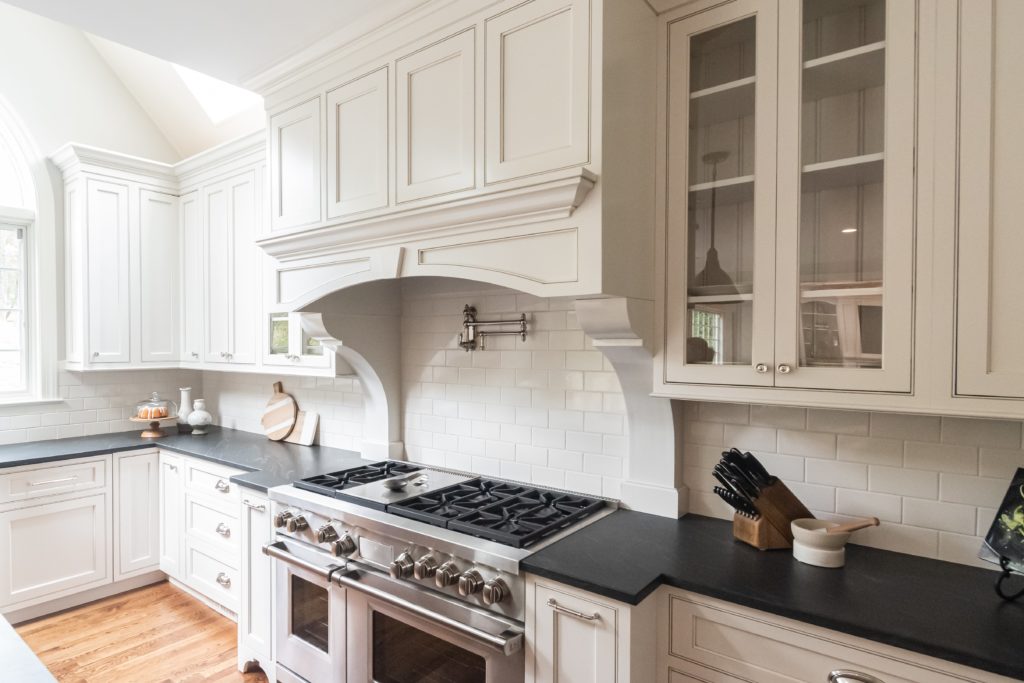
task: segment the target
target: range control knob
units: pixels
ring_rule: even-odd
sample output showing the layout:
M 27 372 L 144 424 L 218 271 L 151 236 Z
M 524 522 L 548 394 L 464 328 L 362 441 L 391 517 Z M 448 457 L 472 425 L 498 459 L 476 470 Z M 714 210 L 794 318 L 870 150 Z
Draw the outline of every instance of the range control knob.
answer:
M 290 532 L 295 532 L 307 529 L 309 525 L 304 516 L 300 514 L 300 515 L 289 517 L 286 522 L 286 529 Z
M 393 561 L 389 565 L 389 573 L 392 578 L 399 579 L 407 579 L 412 576 L 414 565 L 413 557 L 407 552 L 403 552 Z
M 459 577 L 458 584 L 458 588 L 459 594 L 465 597 L 477 593 L 482 589 L 484 582 L 480 573 L 475 570 L 468 570 Z
M 345 533 L 338 539 L 330 543 L 330 547 L 332 554 L 337 557 L 350 554 L 356 550 L 356 542 L 350 534 Z
M 438 588 L 445 588 L 453 585 L 459 582 L 460 571 L 455 563 L 451 561 L 447 561 L 438 568 L 435 575 L 435 583 Z
M 325 524 L 318 529 L 316 533 L 316 539 L 318 543 L 329 543 L 338 539 L 338 534 L 334 527 L 329 524 Z
M 285 527 L 287 522 L 293 515 L 292 511 L 285 510 L 278 513 L 274 516 L 273 521 L 275 527 L 280 528 Z
M 414 565 L 413 574 L 417 580 L 429 579 L 435 576 L 438 569 L 438 564 L 435 558 L 429 555 L 425 555 L 417 560 Z
M 502 579 L 496 578 L 485 583 L 482 590 L 482 596 L 483 602 L 487 605 L 498 604 L 507 598 L 510 593 L 508 586 Z

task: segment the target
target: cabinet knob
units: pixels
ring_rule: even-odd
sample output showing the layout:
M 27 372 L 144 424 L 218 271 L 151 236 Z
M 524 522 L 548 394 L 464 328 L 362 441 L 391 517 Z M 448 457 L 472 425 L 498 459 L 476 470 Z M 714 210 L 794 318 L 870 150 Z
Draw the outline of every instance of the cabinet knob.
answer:
M 779 364 L 777 370 L 779 374 L 788 374 L 793 370 L 792 366 L 785 364 Z
M 768 372 L 770 368 L 769 364 L 763 363 L 757 363 L 755 367 L 756 372 L 760 374 L 764 374 Z
M 215 530 L 215 532 L 225 537 L 230 537 L 230 528 L 223 522 L 218 524 Z
M 231 580 L 224 572 L 220 572 L 216 578 L 216 582 L 225 588 L 229 588 L 231 585 Z
M 98 358 L 100 355 L 101 354 L 97 351 L 95 351 L 92 353 L 92 357 L 94 358 Z
M 884 683 L 881 679 L 866 673 L 849 670 L 835 670 L 830 673 L 828 677 L 827 683 Z
M 230 487 L 228 483 L 221 479 L 216 482 L 215 487 L 216 490 L 222 492 L 228 492 Z
M 199 358 L 199 354 L 198 353 L 193 351 L 192 353 L 191 351 L 191 356 L 193 359 L 197 359 Z

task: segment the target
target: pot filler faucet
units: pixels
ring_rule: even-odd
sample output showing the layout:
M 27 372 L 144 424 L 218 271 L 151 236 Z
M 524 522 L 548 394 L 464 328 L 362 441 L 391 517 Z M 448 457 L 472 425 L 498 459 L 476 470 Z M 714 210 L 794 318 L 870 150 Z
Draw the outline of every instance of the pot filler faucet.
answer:
M 479 340 L 479 350 L 485 350 L 485 337 L 497 335 L 518 335 L 525 342 L 527 330 L 526 314 L 520 314 L 518 319 L 501 321 L 477 321 L 476 316 L 477 312 L 474 306 L 466 304 L 463 310 L 463 331 L 459 336 L 459 346 L 466 352 L 478 349 L 477 341 Z M 515 330 L 502 329 L 492 330 L 488 329 L 478 331 L 476 327 L 487 326 L 513 326 L 518 326 Z

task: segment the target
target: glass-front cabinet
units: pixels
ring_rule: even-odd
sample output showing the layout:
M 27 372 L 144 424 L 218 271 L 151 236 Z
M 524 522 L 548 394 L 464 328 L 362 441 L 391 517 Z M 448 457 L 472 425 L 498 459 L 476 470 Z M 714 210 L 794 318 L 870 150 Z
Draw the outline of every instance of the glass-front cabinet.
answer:
M 331 368 L 334 353 L 327 352 L 316 339 L 309 336 L 301 327 L 302 313 L 270 312 L 265 315 L 264 340 L 264 364 L 313 368 Z
M 666 273 L 666 382 L 903 392 L 911 389 L 914 165 L 914 2 L 889 0 L 736 0 L 669 21 L 667 39 Z

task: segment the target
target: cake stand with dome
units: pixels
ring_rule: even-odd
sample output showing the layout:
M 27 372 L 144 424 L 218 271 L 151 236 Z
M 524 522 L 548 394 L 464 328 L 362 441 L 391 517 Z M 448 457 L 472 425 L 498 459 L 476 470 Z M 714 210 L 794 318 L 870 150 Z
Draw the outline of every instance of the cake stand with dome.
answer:
M 141 433 L 141 438 L 158 438 L 166 436 L 166 432 L 161 427 L 161 423 L 177 420 L 177 407 L 173 401 L 162 399 L 157 392 L 153 392 L 150 398 L 140 402 L 136 405 L 135 414 L 129 420 L 133 422 L 148 423 L 149 427 Z

